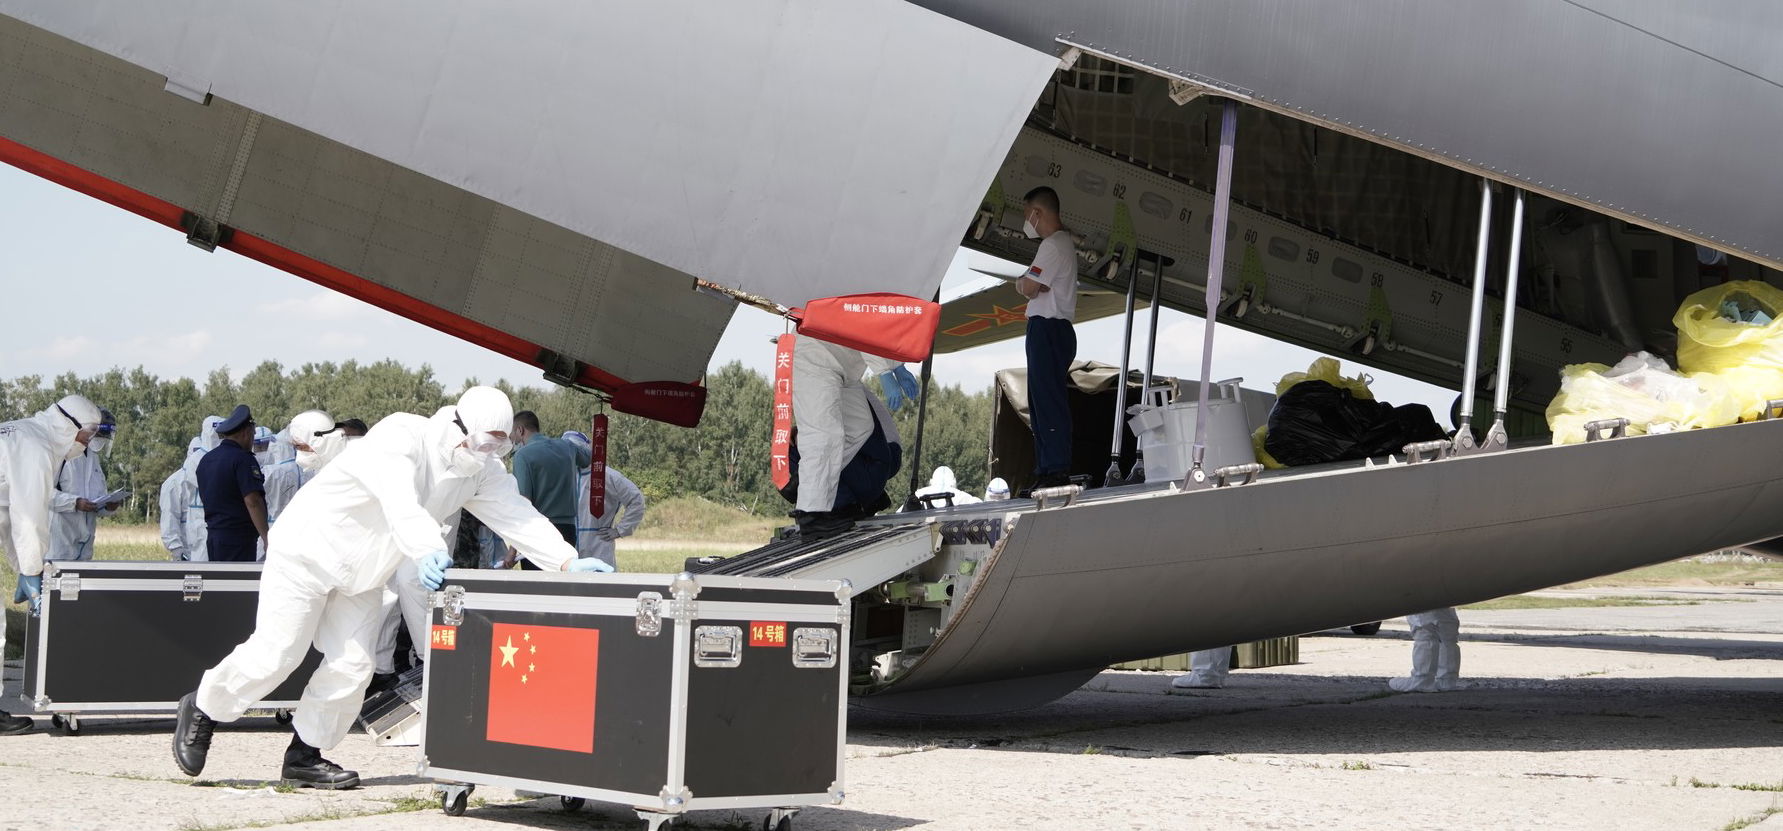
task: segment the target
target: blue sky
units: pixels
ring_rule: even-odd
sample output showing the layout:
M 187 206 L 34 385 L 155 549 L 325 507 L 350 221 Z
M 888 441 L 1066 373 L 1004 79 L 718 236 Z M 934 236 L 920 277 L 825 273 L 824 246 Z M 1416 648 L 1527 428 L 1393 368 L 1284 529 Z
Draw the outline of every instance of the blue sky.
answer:
M 0 331 L 0 378 L 71 371 L 87 376 L 115 366 L 141 366 L 158 375 L 197 377 L 226 364 L 238 375 L 270 358 L 291 367 L 307 362 L 394 359 L 408 365 L 430 364 L 450 389 L 469 377 L 543 386 L 536 369 L 228 252 L 207 253 L 186 244 L 181 234 L 6 165 L 0 165 L 0 290 L 6 292 L 4 326 Z M 1284 373 L 1304 369 L 1317 353 L 1221 325 L 1216 334 L 1214 377 L 1244 376 L 1248 386 L 1267 389 Z M 713 358 L 714 367 L 737 359 L 766 373 L 773 351 L 767 339 L 784 329 L 778 317 L 742 308 L 726 331 Z M 935 374 L 942 383 L 978 390 L 988 386 L 994 370 L 1023 364 L 1020 340 L 936 358 Z M 1158 372 L 1183 377 L 1198 376 L 1202 320 L 1166 310 L 1159 326 Z M 1395 403 L 1426 402 L 1444 419 L 1453 394 L 1423 383 L 1375 372 L 1377 398 Z M 1118 363 L 1121 331 L 1117 318 L 1080 325 L 1078 357 Z M 987 279 L 969 270 L 968 262 L 989 266 L 997 261 L 959 252 L 944 283 L 944 296 Z M 1136 332 L 1135 363 L 1143 359 L 1144 316 Z

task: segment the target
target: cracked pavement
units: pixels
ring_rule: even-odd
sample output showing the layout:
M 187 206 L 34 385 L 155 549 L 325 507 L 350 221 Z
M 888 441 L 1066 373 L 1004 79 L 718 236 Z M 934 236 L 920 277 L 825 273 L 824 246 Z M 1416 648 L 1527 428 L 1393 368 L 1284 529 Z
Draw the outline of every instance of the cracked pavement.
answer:
M 1783 589 L 1615 590 L 1700 601 L 1700 605 L 1463 611 L 1463 673 L 1475 686 L 1445 695 L 1387 695 L 1383 680 L 1406 669 L 1410 651 L 1403 622 L 1389 621 L 1377 637 L 1330 633 L 1302 638 L 1299 665 L 1235 671 L 1225 690 L 1173 691 L 1167 673 L 1105 672 L 1072 696 L 1033 711 L 966 718 L 913 717 L 854 708 L 850 717 L 846 807 L 806 809 L 793 822 L 802 831 L 1025 829 L 1427 828 L 1666 829 L 1783 828 Z M 441 815 L 429 782 L 415 776 L 415 748 L 380 748 L 356 733 L 329 756 L 366 776 L 365 787 L 347 792 L 291 791 L 272 781 L 287 734 L 269 718 L 250 719 L 219 730 L 204 780 L 187 780 L 170 761 L 170 718 L 85 717 L 80 736 L 59 735 L 42 719 L 35 735 L 0 738 L 0 829 L 216 829 L 254 827 L 320 829 L 643 828 L 626 809 L 596 805 L 566 814 L 554 798 L 524 798 L 501 788 L 481 788 L 464 818 Z M 762 813 L 710 812 L 678 828 L 759 829 Z M 15 711 L 19 669 L 8 665 L 5 695 Z

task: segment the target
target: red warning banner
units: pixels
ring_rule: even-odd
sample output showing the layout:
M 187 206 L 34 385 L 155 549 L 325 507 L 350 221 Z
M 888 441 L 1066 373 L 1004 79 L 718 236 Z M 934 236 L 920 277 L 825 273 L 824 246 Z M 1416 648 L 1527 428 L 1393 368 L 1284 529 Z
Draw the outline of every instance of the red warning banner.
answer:
M 792 366 L 796 336 L 791 334 L 783 334 L 778 337 L 773 375 L 774 395 L 771 448 L 770 455 L 772 479 L 775 489 L 784 489 L 790 480 L 790 456 L 793 426 L 792 401 Z
M 604 511 L 605 479 L 609 418 L 604 412 L 593 416 L 590 435 L 592 461 L 590 467 L 590 500 L 589 507 L 593 517 L 601 517 Z

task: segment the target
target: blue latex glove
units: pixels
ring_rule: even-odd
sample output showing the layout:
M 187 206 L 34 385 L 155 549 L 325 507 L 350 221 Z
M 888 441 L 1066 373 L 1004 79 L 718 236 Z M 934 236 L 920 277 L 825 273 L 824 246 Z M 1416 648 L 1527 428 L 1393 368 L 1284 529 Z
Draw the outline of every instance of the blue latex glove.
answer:
M 579 558 L 569 561 L 565 571 L 572 572 L 582 572 L 609 573 L 614 571 L 614 567 L 601 560 L 590 557 L 585 558 Z
M 439 590 L 443 585 L 446 571 L 451 565 L 452 561 L 450 556 L 443 550 L 437 550 L 423 557 L 418 563 L 419 578 L 424 587 L 431 591 Z
M 906 400 L 914 402 L 919 395 L 920 387 L 916 378 L 904 365 L 880 374 L 881 385 L 885 392 L 887 406 L 894 411 L 900 409 Z
M 28 602 L 31 611 L 35 613 L 39 607 L 42 588 L 42 575 L 31 575 L 18 577 L 13 603 Z

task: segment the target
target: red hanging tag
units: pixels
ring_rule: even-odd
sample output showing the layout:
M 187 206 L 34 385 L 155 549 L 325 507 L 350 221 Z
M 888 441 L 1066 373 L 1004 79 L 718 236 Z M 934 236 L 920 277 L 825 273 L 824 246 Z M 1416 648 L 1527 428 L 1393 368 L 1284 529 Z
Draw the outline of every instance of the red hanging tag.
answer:
M 604 413 L 598 413 L 593 418 L 590 435 L 591 449 L 590 482 L 590 502 L 589 506 L 592 516 L 599 518 L 603 515 L 604 507 L 608 427 L 609 417 Z
M 774 400 L 770 462 L 773 484 L 777 490 L 784 489 L 790 480 L 790 454 L 793 424 L 792 405 L 792 365 L 796 336 L 792 334 L 783 334 L 778 337 L 773 376 Z
M 813 299 L 804 306 L 789 312 L 800 334 L 856 349 L 863 352 L 903 362 L 919 362 L 930 356 L 940 318 L 940 304 L 899 294 L 877 293 Z

